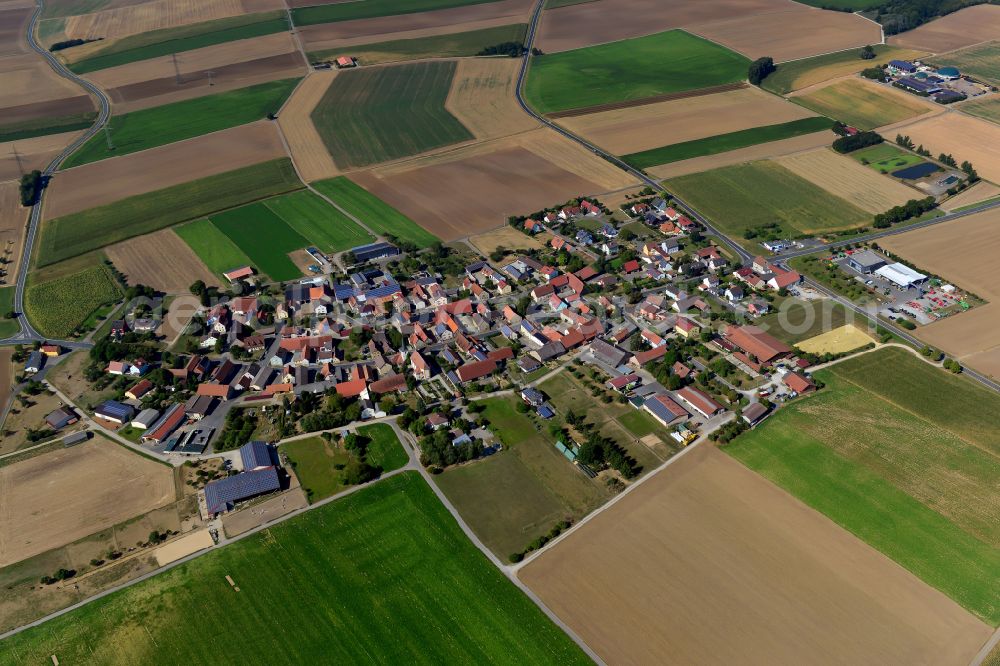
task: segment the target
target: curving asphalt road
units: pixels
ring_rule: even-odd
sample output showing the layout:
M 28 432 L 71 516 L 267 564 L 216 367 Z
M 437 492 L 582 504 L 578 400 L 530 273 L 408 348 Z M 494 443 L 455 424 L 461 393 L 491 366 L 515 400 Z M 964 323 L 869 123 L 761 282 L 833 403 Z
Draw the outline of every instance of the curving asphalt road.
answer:
M 50 178 L 67 157 L 102 129 L 109 119 L 110 113 L 110 101 L 103 91 L 95 85 L 79 77 L 64 66 L 53 54 L 39 44 L 35 37 L 35 29 L 44 8 L 44 0 L 36 0 L 36 8 L 27 27 L 26 40 L 31 49 L 43 57 L 56 73 L 80 86 L 97 99 L 99 107 L 99 113 L 94 124 L 49 163 L 41 174 L 46 178 Z M 13 308 L 18 315 L 20 330 L 19 334 L 10 338 L 0 340 L 0 345 L 47 340 L 32 325 L 24 313 L 24 294 L 29 267 L 41 220 L 45 192 L 43 188 L 30 214 L 22 256 L 16 280 Z M 53 341 L 64 347 L 75 349 L 90 348 L 91 344 L 72 341 Z

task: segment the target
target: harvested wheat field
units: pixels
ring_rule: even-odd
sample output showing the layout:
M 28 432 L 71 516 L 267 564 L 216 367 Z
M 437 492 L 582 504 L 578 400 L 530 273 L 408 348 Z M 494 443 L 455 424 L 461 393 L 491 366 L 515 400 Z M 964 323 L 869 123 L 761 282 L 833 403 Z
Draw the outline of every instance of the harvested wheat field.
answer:
M 989 627 L 874 549 L 718 450 L 705 446 L 695 449 L 520 570 L 519 577 L 607 663 L 748 664 L 966 664 L 992 632 Z
M 16 107 L 55 100 L 63 100 L 83 95 L 81 89 L 70 81 L 55 74 L 49 65 L 39 57 L 27 54 L 0 58 L 0 90 L 4 90 L 0 107 Z M 3 123 L 13 122 L 4 112 Z
M 650 174 L 660 179 L 664 179 L 706 171 L 720 167 L 756 161 L 813 150 L 830 145 L 838 137 L 831 131 L 823 131 L 810 134 L 761 144 L 714 155 L 710 155 L 683 160 L 647 169 Z
M 175 501 L 175 490 L 172 472 L 169 467 L 145 458 L 103 438 L 97 438 L 72 447 L 51 452 L 0 468 L 0 567 L 64 545 Z
M 879 244 L 884 248 L 902 257 L 921 269 L 935 274 L 987 300 L 988 304 L 919 328 L 916 334 L 925 342 L 939 348 L 979 371 L 1000 378 L 1000 341 L 995 333 L 1000 324 L 1000 289 L 994 275 L 996 249 L 1000 244 L 1000 210 L 991 210 L 950 222 L 880 239 Z
M 459 59 L 445 108 L 479 139 L 491 138 L 510 135 L 539 127 L 538 123 L 519 107 L 515 99 L 515 83 L 520 64 L 519 60 L 508 58 Z
M 4 143 L 0 143 L 0 181 L 19 179 L 22 173 L 36 169 L 44 170 L 52 160 L 76 139 L 83 131 L 52 134 Z
M 113 39 L 154 30 L 196 23 L 243 14 L 245 9 L 241 0 L 154 0 L 146 3 L 113 8 L 67 18 L 62 32 L 70 39 L 94 39 L 98 38 Z M 281 9 L 281 2 L 275 2 L 271 9 Z
M 53 177 L 45 203 L 45 218 L 50 219 L 110 203 L 135 195 L 153 191 L 259 163 L 287 156 L 277 130 L 270 122 L 264 120 L 135 153 L 88 164 L 60 172 Z
M 957 195 L 949 199 L 941 206 L 947 213 L 963 207 L 980 203 L 993 198 L 1000 197 L 1000 186 L 984 181 L 980 181 Z
M 849 157 L 839 154 L 828 148 L 822 148 L 778 158 L 777 162 L 797 175 L 873 214 L 882 212 L 911 199 L 922 198 L 922 193 L 895 180 L 880 174 Z
M 537 249 L 544 247 L 542 242 L 537 239 L 509 226 L 505 225 L 501 228 L 470 237 L 469 241 L 484 255 L 488 255 L 500 248 L 504 248 L 508 250 Z
M 894 88 L 857 77 L 840 79 L 829 83 L 798 90 L 791 96 L 798 103 L 818 113 L 861 129 L 868 130 L 900 123 L 922 115 L 942 113 L 942 106 L 930 101 Z
M 906 32 L 888 37 L 888 44 L 940 53 L 960 49 L 979 43 L 996 39 L 1000 32 L 1000 6 L 984 4 L 966 8 L 937 19 Z
M 805 109 L 754 87 L 749 87 L 720 93 L 563 118 L 558 121 L 573 132 L 615 154 L 623 155 L 653 148 L 756 127 L 787 122 L 816 115 Z
M 105 248 L 105 253 L 119 271 L 127 277 L 130 284 L 145 284 L 167 293 L 186 293 L 193 281 L 200 280 L 211 286 L 222 286 L 217 276 L 210 271 L 185 242 L 169 228 L 154 233 L 134 238 Z
M 278 118 L 278 124 L 290 150 L 291 156 L 302 179 L 307 182 L 338 176 L 340 172 L 326 148 L 312 121 L 311 114 L 326 92 L 336 75 L 336 70 L 316 71 L 304 78 L 290 96 Z
M 966 160 L 970 161 L 983 179 L 1000 184 L 1000 126 L 982 119 L 970 117 L 960 113 L 949 112 L 925 119 L 906 126 L 901 132 L 910 136 L 914 144 L 921 144 L 934 155 L 945 153 L 951 154 L 960 163 Z
M 753 59 L 764 56 L 769 56 L 780 62 L 881 42 L 881 30 L 877 24 L 853 14 L 816 9 L 789 0 L 781 10 L 744 17 L 739 17 L 686 26 L 689 31 L 707 38 Z
M 848 324 L 797 343 L 796 347 L 804 352 L 818 354 L 831 353 L 835 354 L 847 352 L 854 350 L 874 342 L 872 338 L 861 329 L 851 324 Z
M 487 22 L 502 19 L 497 25 L 516 23 L 526 23 L 533 4 L 532 0 L 500 0 L 495 1 L 430 11 L 302 26 L 297 28 L 307 51 L 316 51 L 333 49 L 345 46 L 408 38 L 413 31 L 423 31 L 414 37 L 435 35 L 477 29 L 477 22 Z

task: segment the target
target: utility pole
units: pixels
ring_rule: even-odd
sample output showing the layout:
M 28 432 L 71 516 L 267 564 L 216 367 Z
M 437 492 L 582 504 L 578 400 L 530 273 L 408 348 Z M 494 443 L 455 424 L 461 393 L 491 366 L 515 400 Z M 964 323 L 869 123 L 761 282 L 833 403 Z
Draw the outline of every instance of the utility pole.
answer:
M 207 77 L 208 75 L 209 86 L 214 86 L 213 77 L 215 73 L 214 71 L 210 70 L 206 71 Z
M 116 150 L 112 140 L 110 130 L 112 129 L 109 123 L 104 125 L 104 131 L 108 150 L 111 151 Z
M 176 53 L 172 53 L 172 60 L 175 71 L 175 79 L 176 85 L 180 86 L 182 84 L 179 66 Z
M 16 144 L 12 144 L 12 151 L 18 167 L 19 173 L 23 176 L 25 172 L 21 159 L 21 157 L 17 151 Z

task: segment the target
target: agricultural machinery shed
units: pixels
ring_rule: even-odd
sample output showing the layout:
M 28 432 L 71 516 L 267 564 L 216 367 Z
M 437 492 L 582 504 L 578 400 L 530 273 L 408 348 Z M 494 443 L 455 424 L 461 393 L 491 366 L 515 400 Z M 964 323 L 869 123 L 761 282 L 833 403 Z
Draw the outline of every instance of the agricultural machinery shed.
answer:
M 875 274 L 887 280 L 896 286 L 901 289 L 907 289 L 921 283 L 927 279 L 927 276 L 916 271 L 900 263 L 893 263 L 882 267 L 875 271 Z

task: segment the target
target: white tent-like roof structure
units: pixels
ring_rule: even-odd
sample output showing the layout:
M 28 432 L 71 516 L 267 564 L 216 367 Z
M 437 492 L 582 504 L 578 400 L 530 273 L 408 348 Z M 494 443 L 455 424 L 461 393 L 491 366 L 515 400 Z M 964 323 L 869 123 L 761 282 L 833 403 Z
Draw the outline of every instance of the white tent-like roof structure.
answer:
M 891 263 L 876 270 L 875 274 L 888 280 L 901 288 L 908 288 L 926 280 L 927 276 L 916 271 L 900 263 Z

